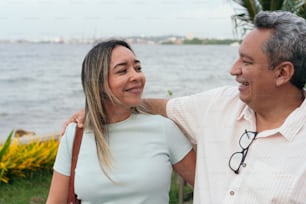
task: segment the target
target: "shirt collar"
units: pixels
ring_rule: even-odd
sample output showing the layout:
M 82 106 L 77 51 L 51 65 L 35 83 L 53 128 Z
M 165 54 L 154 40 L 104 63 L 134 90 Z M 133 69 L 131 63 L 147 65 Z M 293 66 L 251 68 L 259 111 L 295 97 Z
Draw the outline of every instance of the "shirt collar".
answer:
M 302 128 L 306 123 L 306 100 L 304 99 L 303 103 L 291 113 L 290 114 L 286 119 L 282 126 L 279 128 L 279 132 L 289 141 L 293 141 L 294 138 L 297 134 Z
M 284 137 L 290 142 L 294 140 L 294 138 L 301 129 L 306 122 L 306 100 L 304 99 L 303 103 L 291 113 L 289 115 L 281 126 L 278 128 L 271 130 L 264 131 L 257 136 L 258 137 L 265 137 L 279 133 Z M 255 121 L 255 114 L 253 110 L 249 107 L 246 104 L 242 109 L 239 115 L 238 114 L 237 120 L 241 120 L 243 119 L 247 121 Z M 304 89 L 304 93 L 306 96 L 306 92 Z
M 244 106 L 241 111 L 237 118 L 237 120 L 239 120 L 244 119 L 248 121 L 252 121 L 252 119 L 255 119 L 255 115 L 253 110 L 248 106 L 245 103 Z

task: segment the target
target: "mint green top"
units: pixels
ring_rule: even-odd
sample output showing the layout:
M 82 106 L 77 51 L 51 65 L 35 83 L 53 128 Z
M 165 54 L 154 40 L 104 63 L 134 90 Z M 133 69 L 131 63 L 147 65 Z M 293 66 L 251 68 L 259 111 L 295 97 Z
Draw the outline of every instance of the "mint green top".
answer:
M 172 121 L 161 116 L 153 115 L 137 114 L 130 117 L 126 120 L 109 125 L 109 142 L 112 154 L 114 158 L 113 163 L 113 168 L 108 174 L 116 183 L 112 183 L 104 174 L 99 166 L 96 151 L 96 146 L 93 133 L 89 130 L 85 130 L 83 136 L 75 176 L 75 190 L 78 197 L 82 200 L 82 204 L 169 204 L 169 192 L 171 180 L 172 165 L 183 159 L 192 147 L 182 133 Z M 71 154 L 73 141 L 75 133 L 75 123 L 68 125 L 65 134 L 61 140 L 56 160 L 54 166 L 54 170 L 64 175 L 70 176 Z

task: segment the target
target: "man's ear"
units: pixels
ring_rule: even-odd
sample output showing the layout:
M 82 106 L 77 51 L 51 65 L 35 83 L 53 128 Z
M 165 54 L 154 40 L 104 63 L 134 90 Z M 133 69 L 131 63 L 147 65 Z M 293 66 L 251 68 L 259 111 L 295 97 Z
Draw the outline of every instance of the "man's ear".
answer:
M 292 77 L 294 73 L 294 66 L 291 62 L 287 61 L 283 61 L 285 62 L 282 62 L 278 65 L 276 66 L 274 70 L 275 70 L 276 80 L 276 86 L 280 86 L 286 83 L 290 82 L 290 80 Z

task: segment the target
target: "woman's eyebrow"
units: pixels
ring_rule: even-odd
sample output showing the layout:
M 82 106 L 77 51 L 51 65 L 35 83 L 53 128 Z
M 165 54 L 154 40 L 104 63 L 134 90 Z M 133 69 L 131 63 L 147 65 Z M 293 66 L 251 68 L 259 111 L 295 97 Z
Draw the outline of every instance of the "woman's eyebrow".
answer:
M 128 61 L 122 61 L 124 62 L 120 62 L 114 65 L 113 69 L 115 69 L 121 66 L 125 66 L 128 65 Z M 134 61 L 135 64 L 140 64 L 141 63 L 140 60 L 136 59 Z

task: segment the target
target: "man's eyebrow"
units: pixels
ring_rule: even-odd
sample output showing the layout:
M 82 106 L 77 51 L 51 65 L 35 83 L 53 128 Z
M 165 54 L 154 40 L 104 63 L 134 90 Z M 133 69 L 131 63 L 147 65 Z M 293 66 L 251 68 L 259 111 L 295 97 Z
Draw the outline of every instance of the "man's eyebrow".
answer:
M 239 53 L 239 55 L 241 58 L 245 58 L 249 60 L 254 60 L 252 57 L 244 53 Z

